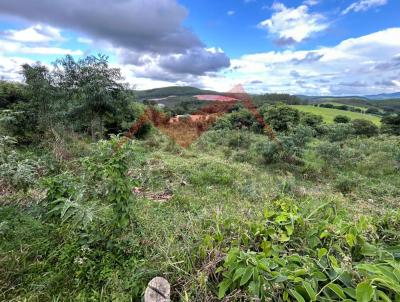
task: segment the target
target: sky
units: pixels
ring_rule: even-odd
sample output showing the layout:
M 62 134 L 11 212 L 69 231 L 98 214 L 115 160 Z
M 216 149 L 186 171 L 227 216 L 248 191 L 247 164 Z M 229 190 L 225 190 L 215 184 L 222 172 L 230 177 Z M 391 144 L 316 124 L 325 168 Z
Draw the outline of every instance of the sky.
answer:
M 273 92 L 312 95 L 361 95 L 400 92 L 400 0 L 161 0 L 0 0 L 0 79 L 15 81 L 21 81 L 21 65 L 27 63 L 32 64 L 39 61 L 51 68 L 51 63 L 67 54 L 77 57 L 101 53 L 109 56 L 110 64 L 120 68 L 126 82 L 137 89 L 145 89 L 177 85 L 187 85 L 226 92 L 236 84 L 242 84 L 249 93 L 269 93 Z

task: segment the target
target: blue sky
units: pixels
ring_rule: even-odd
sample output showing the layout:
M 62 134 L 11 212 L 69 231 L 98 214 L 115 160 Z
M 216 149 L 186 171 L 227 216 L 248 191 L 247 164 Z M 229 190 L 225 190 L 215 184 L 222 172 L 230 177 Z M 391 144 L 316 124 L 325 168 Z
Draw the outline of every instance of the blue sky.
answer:
M 189 85 L 223 91 L 242 83 L 249 92 L 284 92 L 300 94 L 330 95 L 368 94 L 400 91 L 400 0 L 217 0 L 123 0 L 119 1 L 105 0 L 58 0 L 53 2 L 45 0 L 14 0 L 0 2 L 0 77 L 10 80 L 21 80 L 19 72 L 21 63 L 39 61 L 50 66 L 51 62 L 67 53 L 78 57 L 89 54 L 104 53 L 110 56 L 110 62 L 121 69 L 127 82 L 141 89 L 173 85 Z

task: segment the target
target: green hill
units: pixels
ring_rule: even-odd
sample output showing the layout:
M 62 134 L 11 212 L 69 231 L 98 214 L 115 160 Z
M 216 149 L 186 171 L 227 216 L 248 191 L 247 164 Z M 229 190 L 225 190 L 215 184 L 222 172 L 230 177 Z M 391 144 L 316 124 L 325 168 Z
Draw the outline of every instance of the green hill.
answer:
M 187 86 L 172 86 L 168 87 L 151 89 L 147 90 L 135 91 L 135 93 L 140 100 L 146 99 L 159 98 L 164 98 L 170 96 L 191 96 L 205 94 L 221 94 L 215 91 L 207 90 L 203 90 L 198 88 Z
M 306 105 L 295 105 L 296 108 L 301 111 L 315 114 L 323 116 L 325 122 L 329 123 L 333 123 L 334 121 L 335 116 L 340 115 L 348 116 L 351 119 L 366 119 L 371 121 L 377 125 L 380 125 L 380 117 L 372 115 L 355 112 L 348 111 L 329 108 L 325 108 Z

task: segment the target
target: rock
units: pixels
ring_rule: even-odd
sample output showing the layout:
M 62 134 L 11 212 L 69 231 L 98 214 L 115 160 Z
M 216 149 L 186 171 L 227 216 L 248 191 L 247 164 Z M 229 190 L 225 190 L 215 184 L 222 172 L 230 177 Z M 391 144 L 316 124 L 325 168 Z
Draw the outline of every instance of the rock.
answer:
M 154 277 L 149 283 L 146 289 L 144 297 L 144 301 L 147 302 L 169 302 L 170 300 L 170 286 L 169 282 L 165 279 L 161 277 Z

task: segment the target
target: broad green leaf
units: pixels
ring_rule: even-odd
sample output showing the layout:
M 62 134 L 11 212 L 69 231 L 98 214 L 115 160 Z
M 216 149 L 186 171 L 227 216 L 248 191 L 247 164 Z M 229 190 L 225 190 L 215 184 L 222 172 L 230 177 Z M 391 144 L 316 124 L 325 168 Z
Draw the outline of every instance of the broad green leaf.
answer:
M 250 279 L 253 273 L 253 268 L 251 267 L 247 267 L 240 281 L 240 286 L 242 286 L 247 283 Z
M 292 225 L 286 225 L 285 228 L 289 236 L 293 234 L 294 229 Z
M 369 281 L 365 281 L 363 282 L 358 284 L 356 288 L 356 296 L 357 302 L 367 302 L 371 301 L 374 294 L 374 289 L 371 285 Z
M 343 291 L 350 297 L 354 299 L 356 299 L 356 292 L 354 288 L 344 288 Z
M 323 256 L 327 255 L 328 251 L 326 248 L 322 248 L 318 250 L 318 257 L 320 260 Z
M 346 297 L 346 296 L 343 291 L 343 289 L 339 285 L 331 283 L 332 284 L 327 285 L 327 289 L 328 288 L 334 292 L 337 296 L 343 299 L 347 298 Z
M 316 301 L 316 293 L 309 282 L 305 281 L 303 283 L 303 287 L 306 289 L 307 293 L 311 300 L 312 301 Z
M 244 273 L 246 269 L 247 268 L 240 268 L 236 270 L 234 274 L 233 281 L 235 281 L 239 279 Z
M 383 292 L 379 290 L 377 290 L 378 297 L 384 301 L 387 302 L 392 302 L 392 300 Z
M 353 247 L 356 243 L 356 237 L 352 234 L 349 233 L 348 235 L 347 233 L 345 237 L 346 241 L 350 247 Z
M 299 293 L 292 289 L 289 289 L 290 294 L 299 302 L 305 302 L 305 300 Z
M 219 287 L 218 298 L 221 299 L 224 297 L 227 291 L 232 283 L 232 280 L 228 279 L 224 279 L 219 285 Z
M 285 233 L 282 233 L 279 239 L 280 242 L 286 242 L 290 240 L 290 236 L 289 238 Z

